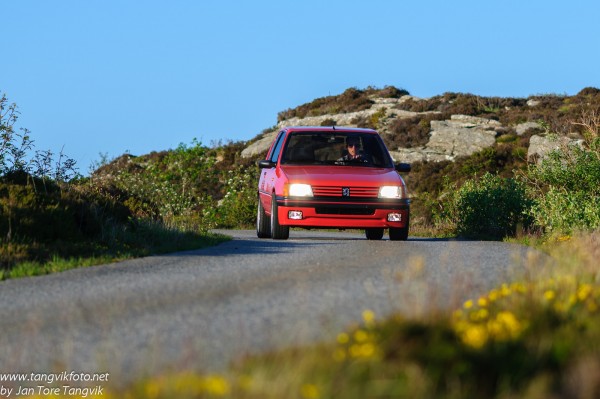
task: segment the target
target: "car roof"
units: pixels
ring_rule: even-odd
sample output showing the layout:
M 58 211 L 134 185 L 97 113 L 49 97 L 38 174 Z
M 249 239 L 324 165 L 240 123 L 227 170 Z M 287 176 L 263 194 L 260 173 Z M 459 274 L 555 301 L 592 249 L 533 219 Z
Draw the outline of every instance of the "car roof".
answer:
M 342 127 L 338 126 L 291 126 L 283 128 L 284 131 L 291 132 L 343 132 L 362 133 L 377 134 L 377 131 L 372 129 L 364 128 Z

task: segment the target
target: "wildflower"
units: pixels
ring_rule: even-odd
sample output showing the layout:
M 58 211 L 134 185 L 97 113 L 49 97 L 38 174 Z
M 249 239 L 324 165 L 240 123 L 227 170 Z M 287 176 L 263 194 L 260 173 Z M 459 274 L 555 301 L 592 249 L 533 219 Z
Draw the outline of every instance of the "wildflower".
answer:
M 337 337 L 337 342 L 342 345 L 343 345 L 349 342 L 349 335 L 346 333 L 339 333 Z
M 499 298 L 500 294 L 498 290 L 494 289 L 489 292 L 488 297 L 489 301 L 492 302 L 496 301 Z
M 496 316 L 496 320 L 501 323 L 508 333 L 511 338 L 517 338 L 521 332 L 523 327 L 516 317 L 511 312 L 507 311 L 502 311 Z
M 317 399 L 321 396 L 320 395 L 318 387 L 314 384 L 303 384 L 301 388 L 301 394 L 303 398 L 308 399 Z
M 362 316 L 363 320 L 367 326 L 371 326 L 374 324 L 375 316 L 374 312 L 370 310 L 365 310 L 362 312 Z
M 580 301 L 583 302 L 592 292 L 592 287 L 588 284 L 584 284 L 579 287 L 579 288 L 577 292 L 577 296 Z
M 473 307 L 473 301 L 469 299 L 469 300 L 466 301 L 463 306 L 465 309 L 469 309 Z
M 484 297 L 480 297 L 478 301 L 478 305 L 481 307 L 486 307 L 488 304 L 488 300 Z
M 354 338 L 356 342 L 361 343 L 367 341 L 369 337 L 367 333 L 363 330 L 358 329 L 354 334 Z
M 552 290 L 546 290 L 544 293 L 544 298 L 548 301 L 552 301 L 555 297 L 556 295 L 554 291 Z
M 224 396 L 229 393 L 230 388 L 228 382 L 222 376 L 216 375 L 209 375 L 204 378 L 203 384 L 206 392 L 215 396 Z
M 369 358 L 375 355 L 375 345 L 371 343 L 365 343 L 363 344 L 355 344 L 350 347 L 349 351 L 350 355 L 354 358 Z
M 484 346 L 488 339 L 488 333 L 485 327 L 478 325 L 471 325 L 462 333 L 462 339 L 465 344 L 474 348 L 478 349 Z
M 512 292 L 519 292 L 524 293 L 526 290 L 524 284 L 516 282 L 515 282 L 511 284 L 510 287 L 505 284 L 503 285 L 507 288 L 505 289 Z
M 487 309 L 481 309 L 476 312 L 476 318 L 479 320 L 484 320 L 488 318 L 489 312 Z

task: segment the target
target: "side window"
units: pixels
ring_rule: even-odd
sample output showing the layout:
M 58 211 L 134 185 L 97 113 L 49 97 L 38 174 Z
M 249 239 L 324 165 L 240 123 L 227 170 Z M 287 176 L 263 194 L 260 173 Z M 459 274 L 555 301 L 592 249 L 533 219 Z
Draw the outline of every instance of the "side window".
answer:
M 277 162 L 277 160 L 281 151 L 281 148 L 284 141 L 285 135 L 286 134 L 282 131 L 279 135 L 277 139 L 276 143 L 269 159 L 269 160 L 273 162 Z

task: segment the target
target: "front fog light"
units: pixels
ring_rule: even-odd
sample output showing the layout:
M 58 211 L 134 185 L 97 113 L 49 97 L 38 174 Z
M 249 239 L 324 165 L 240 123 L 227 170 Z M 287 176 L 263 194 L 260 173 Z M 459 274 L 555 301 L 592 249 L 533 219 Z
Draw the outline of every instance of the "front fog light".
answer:
M 401 222 L 402 220 L 402 214 L 400 213 L 389 213 L 387 216 L 387 220 L 390 222 Z
M 303 218 L 303 214 L 302 211 L 289 211 L 288 214 L 288 218 L 291 219 L 296 220 L 300 220 Z

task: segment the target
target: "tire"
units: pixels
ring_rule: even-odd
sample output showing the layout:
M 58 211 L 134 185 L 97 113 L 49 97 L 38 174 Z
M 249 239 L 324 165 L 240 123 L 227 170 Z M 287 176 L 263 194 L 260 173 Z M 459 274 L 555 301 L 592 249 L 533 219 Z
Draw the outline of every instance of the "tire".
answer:
M 405 227 L 399 228 L 389 228 L 389 237 L 391 241 L 405 241 L 408 239 L 409 227 L 409 218 L 407 218 L 407 221 Z
M 289 238 L 289 226 L 283 226 L 279 224 L 278 215 L 278 206 L 276 201 L 275 194 L 272 195 L 271 218 L 271 237 L 274 239 L 282 239 L 284 240 Z
M 271 238 L 271 227 L 270 218 L 267 216 L 260 198 L 259 197 L 257 209 L 256 229 L 258 238 Z
M 382 228 L 367 228 L 369 229 L 365 229 L 365 234 L 367 239 L 370 240 L 381 240 L 383 237 L 384 233 L 384 229 Z

